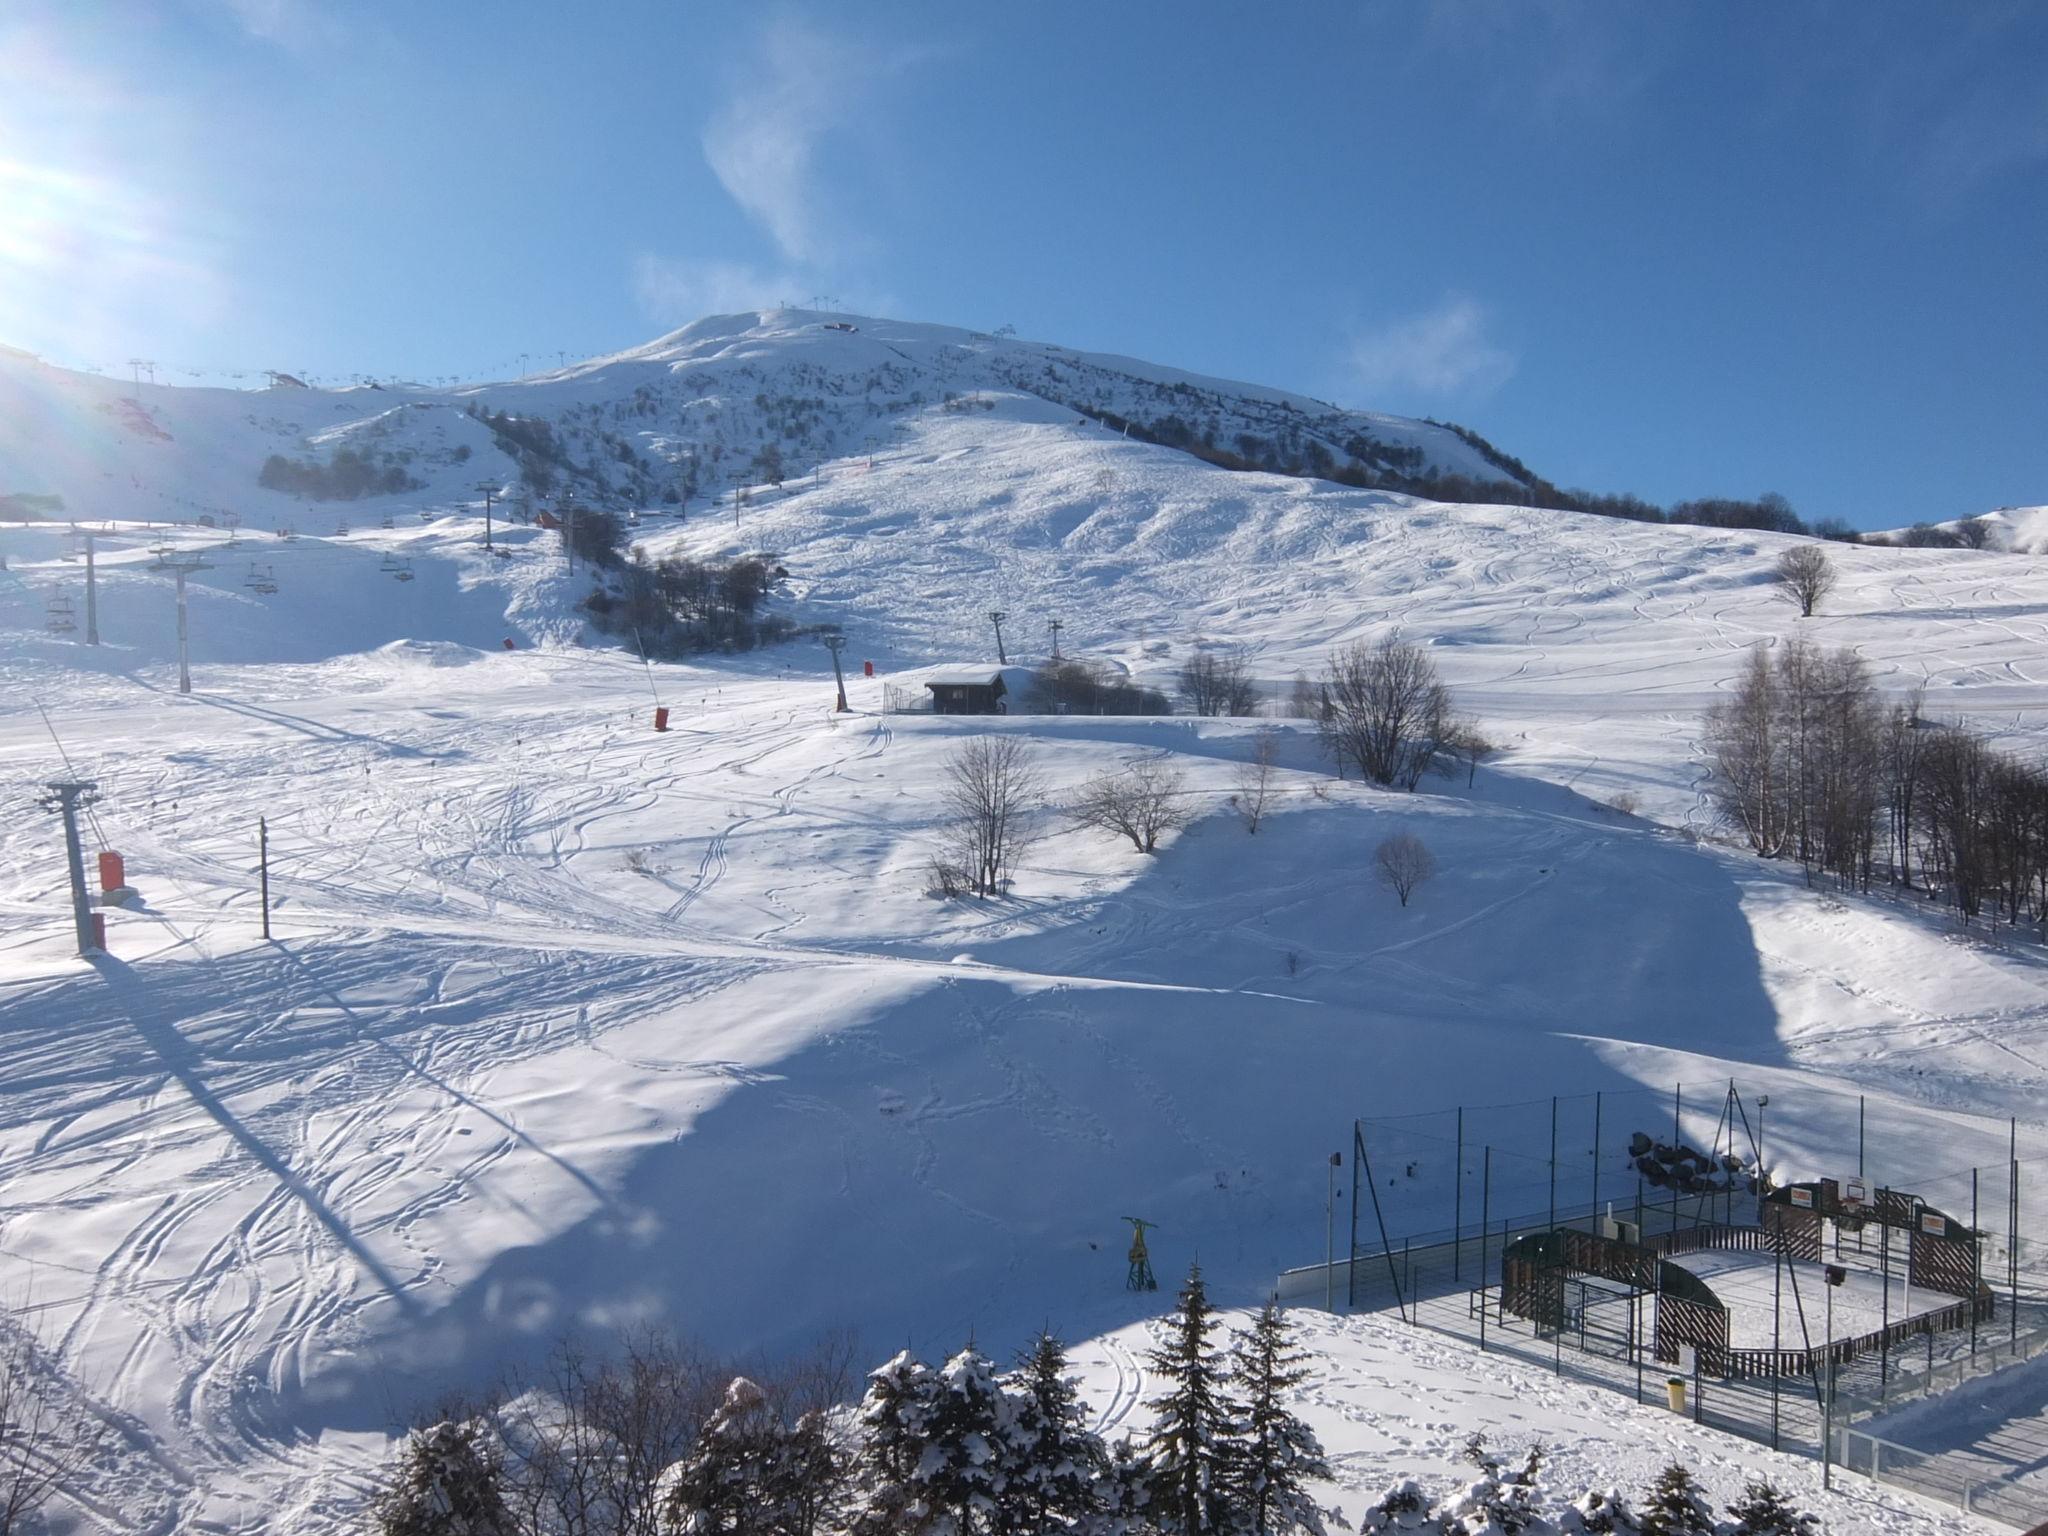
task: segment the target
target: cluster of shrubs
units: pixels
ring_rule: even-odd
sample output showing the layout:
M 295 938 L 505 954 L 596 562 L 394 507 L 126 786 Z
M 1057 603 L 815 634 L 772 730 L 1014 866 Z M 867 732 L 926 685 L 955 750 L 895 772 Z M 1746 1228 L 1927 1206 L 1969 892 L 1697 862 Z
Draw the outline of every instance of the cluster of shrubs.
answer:
M 1519 1467 L 1506 1470 L 1475 1435 L 1463 1453 L 1479 1474 L 1470 1484 L 1434 1501 L 1412 1480 L 1397 1481 L 1359 1520 L 1361 1533 L 1412 1533 L 1416 1536 L 1819 1536 L 1818 1519 L 1800 1511 L 1767 1479 L 1753 1480 L 1727 1509 L 1728 1520 L 1718 1521 L 1690 1471 L 1676 1462 L 1667 1466 L 1638 1506 L 1614 1489 L 1590 1490 L 1557 1511 L 1546 1515 L 1538 1477 L 1544 1451 L 1536 1445 Z
M 798 633 L 798 627 L 783 616 L 760 612 L 770 591 L 787 570 L 754 556 L 722 563 L 672 556 L 651 564 L 637 554 L 633 560 L 615 561 L 600 584 L 583 603 L 596 629 L 632 640 L 649 658 L 672 659 L 707 651 L 737 652 L 780 641 Z
M 350 448 L 339 448 L 327 462 L 294 460 L 274 454 L 267 458 L 259 474 L 259 484 L 268 489 L 292 493 L 316 501 L 346 501 L 419 489 L 421 484 L 395 462 L 380 463 L 371 456 Z
M 1681 1142 L 1674 1144 L 1661 1142 L 1640 1130 L 1632 1135 L 1628 1151 L 1645 1182 L 1659 1188 L 1672 1188 L 1683 1194 L 1715 1194 L 1746 1190 L 1751 1195 L 1765 1192 L 1759 1175 L 1750 1171 L 1748 1161 L 1733 1151 L 1717 1157 Z
M 1021 695 L 1021 711 L 1033 714 L 1092 714 L 1122 716 L 1158 716 L 1172 713 L 1172 703 L 1162 691 L 1137 684 L 1126 675 L 1088 658 L 1066 658 L 1053 661 L 1036 673 Z

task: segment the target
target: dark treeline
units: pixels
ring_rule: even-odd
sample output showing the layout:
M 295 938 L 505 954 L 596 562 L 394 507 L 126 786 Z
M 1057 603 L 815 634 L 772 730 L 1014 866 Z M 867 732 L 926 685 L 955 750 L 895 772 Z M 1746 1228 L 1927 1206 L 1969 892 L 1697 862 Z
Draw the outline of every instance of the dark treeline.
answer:
M 421 484 L 396 463 L 378 464 L 373 457 L 350 448 L 340 448 L 327 463 L 292 460 L 276 453 L 267 458 L 259 474 L 259 483 L 265 488 L 297 494 L 316 501 L 354 500 L 372 496 L 395 494 L 419 488 Z
M 1879 696 L 1860 657 L 1847 649 L 1828 651 L 1795 637 L 1775 649 L 1753 649 L 1731 699 L 1708 713 L 1707 734 L 1719 811 L 1756 853 L 1789 858 L 1863 889 L 1881 883 L 1926 893 L 1955 907 L 1966 924 L 1988 911 L 2014 924 L 2025 918 L 2048 921 L 2048 773 L 1997 748 L 1960 723 L 1932 723 L 1921 714 L 1919 696 L 1888 703 Z
M 1287 440 L 1240 432 L 1226 441 L 1171 414 L 1148 422 L 1103 409 L 1080 405 L 1075 408 L 1110 429 L 1148 443 L 1175 448 L 1222 468 L 1320 478 L 1363 489 L 1389 490 L 1446 502 L 1518 505 L 1575 511 L 1627 520 L 1811 535 L 1853 544 L 1864 537 L 1840 518 L 1806 522 L 1783 496 L 1770 492 L 1752 499 L 1718 497 L 1687 500 L 1664 507 L 1638 496 L 1558 487 L 1466 427 L 1431 419 L 1431 424 L 1453 432 L 1502 473 L 1495 479 L 1426 471 L 1420 447 L 1393 445 L 1358 435 L 1336 445 L 1306 434 Z M 1959 545 L 1974 541 L 1922 523 L 1901 539 L 1902 543 Z

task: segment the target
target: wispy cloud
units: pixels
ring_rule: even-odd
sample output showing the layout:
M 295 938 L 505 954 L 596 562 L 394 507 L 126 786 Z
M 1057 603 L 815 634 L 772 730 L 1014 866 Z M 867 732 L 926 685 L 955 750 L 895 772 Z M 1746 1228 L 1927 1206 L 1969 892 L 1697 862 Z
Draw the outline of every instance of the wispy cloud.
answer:
M 353 30 L 315 0 L 205 0 L 249 37 L 298 53 L 324 49 L 346 41 Z
M 1484 307 L 1470 297 L 1451 295 L 1434 307 L 1353 338 L 1347 359 L 1353 380 L 1371 405 L 1374 395 L 1446 397 L 1477 397 L 1494 391 L 1512 375 L 1518 362 L 1514 354 L 1489 336 L 1490 319 Z
M 821 183 L 818 161 L 825 142 L 863 119 L 872 92 L 890 77 L 926 57 L 925 49 L 891 49 L 834 36 L 787 14 L 768 24 L 754 56 L 734 75 L 727 94 L 703 130 L 702 146 L 706 161 L 728 194 L 767 231 L 788 261 L 814 268 L 842 256 L 856 239 Z

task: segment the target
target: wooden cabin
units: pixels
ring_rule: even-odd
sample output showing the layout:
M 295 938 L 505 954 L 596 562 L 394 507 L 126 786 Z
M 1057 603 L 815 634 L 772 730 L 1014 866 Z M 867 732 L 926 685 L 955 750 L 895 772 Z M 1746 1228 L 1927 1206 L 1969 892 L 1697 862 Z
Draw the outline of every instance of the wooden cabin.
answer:
M 933 713 L 962 715 L 1006 713 L 1006 686 L 1001 672 L 996 669 L 974 669 L 941 673 L 927 680 L 924 685 L 931 695 Z

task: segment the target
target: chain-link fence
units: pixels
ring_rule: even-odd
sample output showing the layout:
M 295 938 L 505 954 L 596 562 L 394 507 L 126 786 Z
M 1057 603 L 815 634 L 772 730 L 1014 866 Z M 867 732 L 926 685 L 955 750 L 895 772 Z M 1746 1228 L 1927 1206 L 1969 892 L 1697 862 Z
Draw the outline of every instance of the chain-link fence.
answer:
M 1766 1087 L 1725 1081 L 1715 1086 L 1625 1090 L 1362 1119 L 1354 1129 L 1353 1243 L 1334 1274 L 1313 1268 L 1281 1277 L 1282 1299 L 1385 1312 L 1596 1385 L 1676 1407 L 1675 1384 L 1690 1417 L 1779 1448 L 1818 1456 L 1830 1421 L 1838 1454 L 1861 1455 L 1880 1477 L 1998 1518 L 2042 1495 L 2014 1473 L 1953 1452 L 1908 1450 L 1866 1456 L 1844 1432 L 1856 1423 L 2048 1351 L 2048 1164 L 2015 1125 L 1782 1082 Z M 1503 1293 L 1504 1255 L 1516 1241 L 1563 1229 L 1660 1252 L 1690 1248 L 1711 1230 L 1756 1226 L 1765 1190 L 1824 1180 L 1891 1214 L 1894 1223 L 1829 1219 L 1815 1263 L 1762 1258 L 1760 1274 L 1723 1279 L 1730 1309 L 1764 1305 L 1785 1350 L 1678 1351 L 1678 1367 L 1655 1359 L 1656 1294 L 1573 1272 L 1535 1308 Z M 1942 1305 L 1923 1287 L 1915 1304 L 1916 1234 L 1969 1234 L 1972 1298 Z M 1856 1322 L 1855 1352 L 1823 1348 L 1822 1318 L 1835 1315 L 1822 1263 L 1832 1262 L 1876 1289 L 1878 1311 Z M 1714 1375 L 1725 1359 L 1744 1359 L 1745 1372 Z

